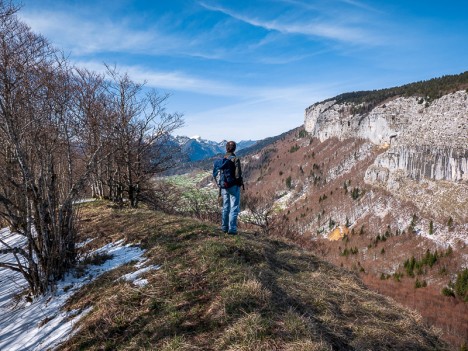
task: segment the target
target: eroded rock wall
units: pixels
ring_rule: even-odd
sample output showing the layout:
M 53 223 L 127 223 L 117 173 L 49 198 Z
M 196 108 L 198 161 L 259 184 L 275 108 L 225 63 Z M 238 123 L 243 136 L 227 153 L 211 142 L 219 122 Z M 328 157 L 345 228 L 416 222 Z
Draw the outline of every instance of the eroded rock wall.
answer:
M 419 180 L 423 178 L 438 180 L 463 181 L 468 181 L 468 149 L 426 145 L 420 146 L 405 146 L 399 145 L 392 148 L 377 157 L 373 165 L 366 171 L 366 180 L 372 182 L 376 177 L 380 177 L 380 181 L 385 181 L 379 173 L 383 170 L 393 171 L 398 170 L 404 171 L 407 176 L 415 180 Z
M 468 95 L 466 91 L 459 91 L 444 96 L 430 103 L 419 97 L 398 98 L 385 102 L 364 114 L 352 114 L 360 106 L 350 103 L 338 104 L 333 101 L 316 104 L 307 109 L 305 113 L 305 129 L 322 141 L 335 136 L 341 140 L 349 138 L 363 138 L 388 149 L 377 158 L 366 174 L 366 182 L 382 184 L 389 180 L 391 172 L 402 171 L 407 176 L 416 180 L 423 178 L 441 180 L 468 182 Z

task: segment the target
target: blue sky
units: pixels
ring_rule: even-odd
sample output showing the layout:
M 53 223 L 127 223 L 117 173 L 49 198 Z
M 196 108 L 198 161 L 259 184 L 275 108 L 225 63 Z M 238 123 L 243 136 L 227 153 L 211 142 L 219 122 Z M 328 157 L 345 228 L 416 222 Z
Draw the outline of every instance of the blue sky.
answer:
M 349 91 L 380 89 L 468 70 L 468 0 L 430 1 L 300 0 L 238 0 L 234 1 L 188 0 L 127 1 L 71 0 L 56 1 L 18 0 L 23 6 L 18 16 L 35 31 L 42 34 L 67 54 L 73 63 L 97 71 L 104 71 L 103 63 L 114 64 L 122 71 L 126 71 L 137 81 L 146 81 L 148 86 L 171 94 L 167 110 L 184 113 L 185 125 L 175 134 L 191 136 L 196 135 L 215 141 L 257 139 L 279 134 L 303 124 L 304 109 L 315 102 Z

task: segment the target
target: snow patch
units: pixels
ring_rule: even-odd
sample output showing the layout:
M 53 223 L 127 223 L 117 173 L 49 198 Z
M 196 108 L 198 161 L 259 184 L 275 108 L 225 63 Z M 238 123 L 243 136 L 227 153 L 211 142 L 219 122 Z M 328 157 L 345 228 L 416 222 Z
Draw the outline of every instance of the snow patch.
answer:
M 81 248 L 85 246 L 89 243 L 93 241 L 95 239 L 93 238 L 89 239 L 88 239 L 83 242 L 79 243 L 78 243 L 74 246 L 77 248 Z
M 121 279 L 126 281 L 131 282 L 135 285 L 140 285 L 141 287 L 142 282 L 145 286 L 146 285 L 148 281 L 145 279 L 140 279 L 139 277 L 145 273 L 152 270 L 158 270 L 162 267 L 158 265 L 153 265 L 145 267 L 144 267 L 134 272 L 126 274 L 121 277 Z
M 80 199 L 73 202 L 73 204 L 79 204 L 93 202 L 97 200 L 94 198 L 82 198 L 84 199 Z
M 92 281 L 104 273 L 129 262 L 137 261 L 141 268 L 144 262 L 142 256 L 145 251 L 134 245 L 125 244 L 123 240 L 108 244 L 101 248 L 94 251 L 94 253 L 105 253 L 113 256 L 100 266 L 89 266 L 84 274 L 78 277 L 70 273 L 57 283 L 55 291 L 28 301 L 16 298 L 17 294 L 23 291 L 28 285 L 21 274 L 4 268 L 0 268 L 0 336 L 0 350 L 4 351 L 11 350 L 23 350 L 36 351 L 54 348 L 73 334 L 76 323 L 85 315 L 91 311 L 92 307 L 82 311 L 76 310 L 64 311 L 63 307 L 68 299 L 83 286 Z M 5 229 L 0 230 L 0 238 L 9 245 L 15 245 L 24 244 L 24 237 Z M 137 279 L 139 275 L 151 269 L 159 269 L 159 266 L 149 266 L 140 269 L 132 274 L 134 286 L 144 286 L 148 282 L 144 279 Z M 14 262 L 14 255 L 0 255 L 2 262 Z M 0 244 L 0 248 L 5 245 Z
M 148 284 L 148 280 L 146 279 L 139 279 L 141 278 L 137 279 L 132 282 L 133 284 L 134 285 L 140 287 L 146 286 Z

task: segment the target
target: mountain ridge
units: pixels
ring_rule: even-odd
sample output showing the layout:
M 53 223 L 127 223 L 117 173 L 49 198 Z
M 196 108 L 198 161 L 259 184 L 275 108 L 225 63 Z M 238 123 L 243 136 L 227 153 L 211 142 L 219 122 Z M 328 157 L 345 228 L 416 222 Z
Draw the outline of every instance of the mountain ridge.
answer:
M 170 142 L 177 144 L 180 148 L 181 155 L 187 155 L 189 161 L 199 161 L 213 156 L 225 152 L 225 146 L 227 141 L 225 140 L 218 142 L 204 139 L 199 136 L 192 137 L 182 136 L 171 137 Z M 258 141 L 250 140 L 242 140 L 237 143 L 237 150 L 241 150 L 249 147 L 255 144 Z
M 313 104 L 306 108 L 306 112 L 316 105 L 326 103 L 330 101 L 334 101 L 339 104 L 346 103 L 352 103 L 356 105 L 361 105 L 358 109 L 362 111 L 368 110 L 389 99 L 397 97 L 404 97 L 417 96 L 427 100 L 428 104 L 431 101 L 449 93 L 468 88 L 468 70 L 459 74 L 451 75 L 447 75 L 417 82 L 410 83 L 399 86 L 374 90 L 346 92 Z

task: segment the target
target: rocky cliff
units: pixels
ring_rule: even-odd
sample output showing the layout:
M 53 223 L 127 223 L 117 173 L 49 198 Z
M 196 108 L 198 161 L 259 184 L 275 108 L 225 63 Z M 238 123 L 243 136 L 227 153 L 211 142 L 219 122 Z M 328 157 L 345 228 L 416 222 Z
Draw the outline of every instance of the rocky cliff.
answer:
M 394 173 L 403 174 L 411 179 L 446 180 L 454 182 L 468 182 L 468 93 L 464 90 L 445 95 L 431 102 L 419 97 L 399 97 L 384 102 L 365 113 L 352 113 L 359 110 L 361 106 L 353 103 L 337 103 L 333 100 L 313 105 L 305 111 L 305 130 L 322 141 L 335 136 L 341 140 L 349 138 L 357 138 L 366 139 L 387 150 L 380 154 L 366 172 L 366 181 L 392 188 L 399 185 L 394 182 Z
M 468 94 L 466 90 L 460 90 L 431 101 L 421 97 L 395 97 L 382 102 L 369 111 L 359 112 L 366 109 L 364 103 L 358 104 L 351 102 L 338 103 L 334 100 L 314 104 L 305 110 L 305 130 L 322 141 L 335 137 L 341 140 L 356 138 L 367 140 L 383 151 L 366 170 L 364 181 L 370 185 L 379 187 L 391 192 L 402 200 L 410 199 L 422 210 L 428 211 L 432 215 L 448 215 L 455 214 L 461 221 L 468 222 Z M 441 193 L 433 189 L 446 189 Z M 448 200 L 446 194 L 452 194 Z M 439 182 L 446 182 L 442 187 Z M 440 201 L 442 196 L 446 201 Z

